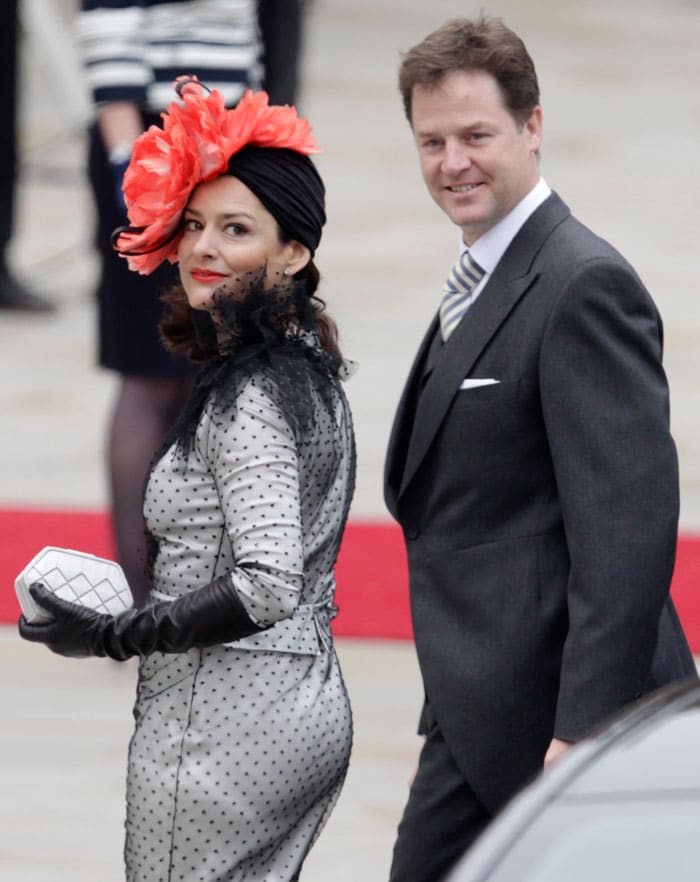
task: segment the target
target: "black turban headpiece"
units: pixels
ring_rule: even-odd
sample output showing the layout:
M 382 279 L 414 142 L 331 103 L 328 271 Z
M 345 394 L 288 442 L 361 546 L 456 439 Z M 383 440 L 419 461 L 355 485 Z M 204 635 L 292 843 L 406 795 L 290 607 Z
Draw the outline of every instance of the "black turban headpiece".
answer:
M 321 177 L 309 157 L 292 149 L 260 146 L 250 143 L 230 158 L 227 171 L 250 189 L 276 220 L 285 237 L 295 240 L 308 247 L 313 255 L 321 239 L 322 228 L 326 221 L 325 208 L 325 189 Z

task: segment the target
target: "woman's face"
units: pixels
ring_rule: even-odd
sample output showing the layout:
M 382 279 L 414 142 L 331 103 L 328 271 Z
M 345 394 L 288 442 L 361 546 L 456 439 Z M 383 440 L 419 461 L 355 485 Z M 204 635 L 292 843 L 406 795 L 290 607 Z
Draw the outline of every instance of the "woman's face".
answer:
M 191 308 L 216 312 L 213 295 L 233 296 L 246 290 L 252 278 L 262 277 L 265 288 L 280 284 L 304 267 L 310 259 L 310 250 L 296 241 L 282 243 L 276 220 L 253 193 L 239 180 L 228 174 L 196 186 L 184 213 L 184 230 L 178 249 L 180 278 Z

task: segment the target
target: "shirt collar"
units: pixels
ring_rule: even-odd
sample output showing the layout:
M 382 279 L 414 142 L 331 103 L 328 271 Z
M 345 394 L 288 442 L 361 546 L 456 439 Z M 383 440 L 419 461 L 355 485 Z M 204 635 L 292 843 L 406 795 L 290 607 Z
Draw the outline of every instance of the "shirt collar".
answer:
M 518 232 L 531 215 L 550 195 L 551 191 L 544 179 L 540 177 L 534 188 L 512 209 L 510 213 L 480 237 L 468 251 L 474 259 L 484 270 L 486 275 L 493 273 L 499 261 Z M 462 242 L 462 251 L 467 250 L 467 246 Z

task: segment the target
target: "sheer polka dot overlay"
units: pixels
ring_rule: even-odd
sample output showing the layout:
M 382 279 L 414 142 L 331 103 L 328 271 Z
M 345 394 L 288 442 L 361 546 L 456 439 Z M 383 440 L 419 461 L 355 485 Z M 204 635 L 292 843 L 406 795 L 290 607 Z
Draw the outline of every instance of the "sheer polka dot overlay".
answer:
M 315 401 L 313 431 L 298 439 L 274 404 L 274 376 L 259 375 L 247 382 L 230 416 L 209 406 L 201 417 L 196 444 L 184 463 L 172 448 L 151 473 L 145 501 L 146 522 L 160 544 L 154 572 L 155 590 L 173 598 L 208 583 L 212 578 L 228 573 L 250 616 L 268 630 L 234 643 L 177 655 L 154 654 L 141 661 L 128 768 L 126 861 L 128 882 L 222 882 L 230 880 L 293 880 L 333 806 L 345 777 L 352 741 L 351 710 L 329 632 L 334 588 L 333 569 L 354 483 L 354 447 L 349 410 L 339 387 L 334 394 L 334 413 Z

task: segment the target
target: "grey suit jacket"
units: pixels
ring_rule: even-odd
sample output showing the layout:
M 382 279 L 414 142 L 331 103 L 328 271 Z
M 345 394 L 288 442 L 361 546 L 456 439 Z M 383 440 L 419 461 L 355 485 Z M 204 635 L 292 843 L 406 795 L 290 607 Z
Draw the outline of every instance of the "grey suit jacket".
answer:
M 661 363 L 663 331 L 657 309 L 633 269 L 613 248 L 575 220 L 559 197 L 552 193 L 519 231 L 477 300 L 445 346 L 435 345 L 436 319 L 429 328 L 409 376 L 391 434 L 385 472 L 385 503 L 403 527 L 407 547 L 414 635 L 431 718 L 437 722 L 461 770 L 484 803 L 495 810 L 540 767 L 551 737 L 576 741 L 618 709 L 665 682 L 694 675 L 694 664 L 668 594 L 675 556 L 678 510 L 677 456 L 669 430 L 667 384 Z M 499 383 L 460 390 L 464 378 L 495 378 Z

